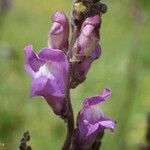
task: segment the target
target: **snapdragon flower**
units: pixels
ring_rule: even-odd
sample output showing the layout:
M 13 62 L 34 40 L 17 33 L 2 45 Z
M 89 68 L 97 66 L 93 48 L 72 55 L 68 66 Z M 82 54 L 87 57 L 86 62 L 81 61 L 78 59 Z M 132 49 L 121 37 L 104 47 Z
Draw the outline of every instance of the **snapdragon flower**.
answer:
M 63 116 L 63 113 L 65 113 L 66 109 L 65 91 L 65 87 L 66 79 L 68 75 L 68 61 L 67 57 L 64 53 L 64 52 L 58 49 L 44 48 L 38 53 L 36 54 L 33 50 L 33 49 L 32 45 L 28 45 L 30 46 L 25 47 L 24 51 L 25 53 L 25 68 L 27 72 L 31 75 L 33 79 L 31 85 L 31 97 L 36 96 L 43 96 L 50 106 L 52 107 L 55 114 Z
M 101 48 L 99 44 L 97 44 L 95 49 L 93 51 L 90 56 L 84 59 L 81 63 L 77 63 L 75 67 L 75 73 L 74 78 L 72 84 L 72 88 L 74 88 L 78 86 L 78 85 L 84 81 L 85 81 L 86 77 L 87 74 L 90 69 L 91 66 L 93 62 L 94 61 L 100 57 L 101 55 Z
M 78 115 L 77 122 L 77 127 L 74 132 L 73 139 L 74 150 L 89 150 L 97 139 L 98 137 L 101 133 L 103 134 L 104 129 L 108 129 L 113 130 L 115 127 L 116 123 L 114 120 L 106 118 L 103 112 L 99 107 L 99 104 L 105 101 L 109 98 L 111 94 L 111 90 L 107 88 L 105 90 L 104 88 L 102 95 L 95 96 L 88 98 L 85 99 L 83 103 L 83 107 L 80 111 Z
M 49 35 L 48 45 L 50 48 L 59 49 L 66 51 L 67 51 L 68 47 L 69 30 L 69 22 L 67 17 L 64 12 L 60 11 L 57 11 L 57 12 L 53 14 L 52 19 L 52 26 L 50 30 Z
M 99 31 L 101 23 L 101 19 L 99 15 L 95 15 L 95 16 L 90 17 L 86 19 L 83 23 L 81 28 L 81 32 L 78 38 L 77 38 L 73 47 L 73 56 L 72 61 L 75 62 L 80 62 L 85 58 L 86 58 L 91 55 L 91 54 L 95 48 L 99 41 L 100 35 L 99 36 Z

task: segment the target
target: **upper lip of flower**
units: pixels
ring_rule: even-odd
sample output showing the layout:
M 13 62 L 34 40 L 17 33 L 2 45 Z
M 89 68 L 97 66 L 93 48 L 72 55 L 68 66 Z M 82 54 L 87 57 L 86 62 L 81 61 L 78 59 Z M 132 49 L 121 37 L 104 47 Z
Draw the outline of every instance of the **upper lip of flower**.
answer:
M 109 88 L 105 88 L 102 93 L 101 95 L 95 96 L 88 98 L 85 99 L 83 103 L 83 107 L 80 111 L 78 115 L 77 122 L 77 126 L 81 132 L 82 136 L 88 135 L 92 133 L 90 132 L 94 132 L 99 129 L 99 126 L 113 130 L 115 126 L 116 122 L 113 120 L 109 119 L 105 117 L 102 111 L 98 106 L 101 103 L 105 101 L 109 98 L 111 94 L 111 90 Z M 90 130 L 86 132 L 85 133 L 83 128 L 86 128 L 86 130 Z
M 95 27 L 90 24 L 85 25 L 82 29 L 82 33 L 87 36 L 90 36 L 92 33 Z
M 59 23 L 57 22 L 53 22 L 52 27 L 50 31 L 50 33 L 54 35 L 58 35 L 62 33 L 64 29 L 63 30 L 63 26 Z
M 37 54 L 36 55 L 33 51 L 32 45 L 30 45 L 25 48 L 25 55 L 26 59 L 25 68 L 27 72 L 32 75 L 33 79 L 35 75 L 38 71 L 39 71 L 40 67 L 44 67 L 45 64 L 51 64 L 52 69 L 54 69 L 52 73 L 56 73 L 60 76 L 64 76 L 63 77 L 67 74 L 68 68 L 68 61 L 67 57 L 64 52 L 58 49 L 44 48 Z M 54 71 L 55 69 L 62 73 L 61 75 Z M 50 71 L 49 69 L 46 71 Z
M 68 69 L 68 61 L 67 57 L 64 53 L 63 51 L 56 49 L 44 48 L 37 54 L 34 53 L 32 49 L 32 46 L 30 45 L 25 48 L 26 63 L 25 64 L 26 71 L 30 73 L 31 74 L 33 78 L 38 78 L 42 76 L 51 79 L 49 80 L 53 80 L 55 79 L 59 84 L 63 88 L 65 88 L 65 79 L 67 75 Z

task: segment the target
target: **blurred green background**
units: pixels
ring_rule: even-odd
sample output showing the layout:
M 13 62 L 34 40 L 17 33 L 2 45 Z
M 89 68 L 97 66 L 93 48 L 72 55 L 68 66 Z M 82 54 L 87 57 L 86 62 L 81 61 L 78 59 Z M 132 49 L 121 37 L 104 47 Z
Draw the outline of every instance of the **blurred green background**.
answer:
M 103 50 L 101 58 L 94 63 L 85 82 L 72 92 L 72 99 L 74 110 L 76 115 L 79 110 L 82 106 L 82 102 L 85 97 L 100 93 L 104 87 L 110 87 L 113 92 L 111 99 L 101 106 L 107 116 L 116 119 L 118 124 L 114 133 L 107 131 L 103 140 L 102 150 L 137 150 L 141 144 L 145 143 L 145 137 L 147 118 L 148 113 L 150 113 L 150 69 L 150 17 L 150 0 L 117 0 L 113 1 L 109 0 L 103 0 L 108 6 L 108 12 L 103 17 L 103 22 L 101 30 L 101 45 Z M 65 126 L 62 120 L 55 116 L 50 108 L 45 101 L 38 97 L 31 100 L 29 98 L 30 84 L 31 78 L 24 70 L 24 63 L 23 48 L 27 45 L 32 43 L 37 51 L 38 50 L 47 45 L 47 35 L 51 24 L 50 17 L 55 10 L 64 10 L 70 16 L 71 0 L 26 0 L 13 0 L 7 11 L 3 11 L 1 6 L 0 13 L 0 97 L 0 143 L 5 143 L 5 147 L 0 147 L 0 150 L 14 150 L 18 149 L 19 141 L 22 135 L 25 131 L 29 130 L 31 134 L 31 139 L 30 143 L 34 150 L 40 150 L 44 149 L 55 150 L 59 150 L 63 142 L 65 135 Z

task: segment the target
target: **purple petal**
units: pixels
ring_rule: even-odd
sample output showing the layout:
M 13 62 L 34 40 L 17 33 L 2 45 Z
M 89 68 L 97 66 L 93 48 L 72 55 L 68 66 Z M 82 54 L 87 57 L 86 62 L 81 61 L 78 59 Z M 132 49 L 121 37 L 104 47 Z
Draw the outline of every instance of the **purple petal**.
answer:
M 61 24 L 56 22 L 55 21 L 52 25 L 52 27 L 50 33 L 51 34 L 58 35 L 56 34 L 61 34 L 63 32 L 63 28 Z
M 28 73 L 32 75 L 32 77 L 34 77 L 36 72 L 39 70 L 40 66 L 42 66 L 44 62 L 45 61 L 40 60 L 37 56 L 33 51 L 33 49 L 32 45 L 30 45 L 24 48 L 25 58 L 25 68 Z
M 64 50 L 62 49 L 63 47 L 64 45 L 65 47 L 67 42 L 68 38 L 65 42 L 64 37 L 64 28 L 60 23 L 56 22 L 55 21 L 52 25 L 52 27 L 50 31 L 49 36 L 48 44 L 50 48 L 59 49 Z
M 90 56 L 90 58 L 94 60 L 100 57 L 101 53 L 101 48 L 99 44 L 97 44 L 95 49 L 93 51 Z
M 80 130 L 79 131 L 78 143 L 79 143 L 81 144 L 77 146 L 79 147 L 83 150 L 88 150 L 92 145 L 95 141 L 99 133 L 99 128 L 100 130 L 99 126 L 101 126 L 97 123 L 93 124 L 89 124 L 86 126 L 87 130 L 87 131 L 84 136 L 82 136 Z
M 81 118 L 78 118 L 77 124 L 78 123 L 77 125 L 79 129 L 80 133 L 80 136 L 83 137 L 87 134 L 88 130 L 87 125 L 84 121 L 85 120 L 81 120 Z
M 67 61 L 67 57 L 64 53 L 64 52 L 58 49 L 54 49 L 48 48 L 47 47 L 42 49 L 41 50 L 38 54 L 38 57 L 43 60 L 49 61 L 50 59 L 50 61 L 59 62 L 66 62 Z
M 97 123 L 93 124 L 94 125 L 90 124 L 88 126 L 88 131 L 86 135 L 87 136 L 91 135 L 92 134 L 96 131 L 98 130 L 99 126 L 99 124 Z
M 116 121 L 115 121 L 111 119 L 104 118 L 102 119 L 99 120 L 101 121 L 97 122 L 102 126 L 107 129 L 113 130 L 114 129 L 116 125 Z
M 108 99 L 111 95 L 112 92 L 111 89 L 107 88 L 106 87 L 103 91 L 102 96 L 104 99 Z
M 48 82 L 48 78 L 44 77 L 39 77 L 41 78 L 37 78 L 32 81 L 31 86 L 31 91 L 30 95 L 31 97 L 36 96 L 43 96 L 45 92 L 46 94 L 47 90 L 46 87 Z M 51 87 L 50 91 L 53 90 Z
M 65 113 L 66 109 L 66 103 L 63 92 L 59 87 L 58 83 L 55 81 L 54 80 L 52 81 L 49 79 L 45 77 L 42 77 L 35 79 L 32 81 L 31 90 L 31 96 L 43 96 L 47 102 L 53 109 L 54 113 L 58 115 L 63 115 Z
M 63 116 L 66 111 L 67 107 L 66 105 L 67 103 L 64 97 L 64 95 L 60 96 L 60 97 L 49 95 L 45 96 L 44 97 L 47 102 L 52 108 L 55 114 L 58 115 Z
M 87 25 L 89 24 L 90 25 L 95 26 L 99 26 L 101 23 L 101 19 L 99 15 L 94 15 L 96 16 L 88 17 L 83 23 L 82 28 Z
M 41 77 L 37 78 L 32 81 L 31 88 L 31 94 L 29 95 L 34 96 L 44 96 L 51 95 L 59 97 L 63 97 L 64 96 L 63 91 L 62 92 L 60 86 L 55 80 L 51 80 L 45 77 Z
M 110 97 L 111 93 L 111 89 L 105 88 L 103 91 L 102 95 L 96 96 L 94 96 L 90 98 L 86 98 L 84 101 L 84 106 L 87 106 L 85 107 L 92 105 L 96 105 L 106 100 Z
M 86 36 L 90 36 L 92 33 L 95 27 L 91 25 L 87 24 L 87 26 L 86 24 L 82 30 L 82 33 Z
M 100 57 L 101 51 L 100 45 L 98 43 L 96 47 L 97 48 L 95 48 L 90 56 L 91 57 L 85 58 L 80 64 L 79 62 L 76 66 L 76 72 L 78 76 L 82 79 L 83 77 L 84 79 L 87 74 L 87 72 L 88 72 L 93 61 L 99 57 Z
M 83 79 L 85 79 L 86 76 L 90 68 L 91 64 L 91 63 L 94 61 L 89 58 L 85 58 L 87 59 L 83 60 L 83 62 L 77 64 L 76 67 L 75 72 L 81 82 Z
M 68 20 L 64 12 L 62 11 L 58 11 L 54 13 L 52 17 L 52 21 L 55 22 L 57 22 L 61 24 L 65 24 L 68 23 Z
M 100 57 L 101 53 L 101 49 L 99 44 L 97 44 L 96 48 L 95 48 L 90 56 L 86 58 L 81 62 L 76 64 L 75 69 L 75 78 L 73 80 L 72 84 L 72 88 L 75 88 L 76 87 L 84 81 L 85 81 L 86 77 L 87 74 L 94 60 Z
M 101 25 L 101 20 L 100 16 L 96 15 L 91 17 L 90 17 L 86 19 L 83 23 L 82 27 L 81 28 L 81 32 L 79 36 L 76 40 L 73 47 L 73 57 L 71 61 L 73 62 L 77 62 L 84 61 L 82 60 L 86 57 L 89 57 L 95 48 L 98 43 L 100 37 L 99 33 L 100 23 Z
M 65 83 L 64 83 L 67 77 L 68 69 L 68 62 L 69 64 L 67 57 L 63 51 L 56 49 L 44 48 L 39 52 L 38 57 L 42 60 L 47 61 L 56 71 L 54 74 L 56 78 L 60 81 L 62 81 L 62 85 L 63 87 Z
M 84 107 L 82 113 L 82 119 L 80 115 L 80 119 L 85 120 L 86 120 L 90 123 L 92 124 L 96 122 L 98 121 L 96 120 L 98 120 L 103 117 L 104 117 L 104 113 L 103 112 L 99 107 L 98 105 L 91 105 L 93 106 Z
M 68 19 L 65 14 L 65 13 L 61 11 L 57 11 L 57 12 L 53 14 L 52 19 L 52 28 L 50 29 L 49 36 L 48 44 L 50 48 L 60 49 L 66 51 L 67 51 L 68 47 L 69 30 L 69 23 Z

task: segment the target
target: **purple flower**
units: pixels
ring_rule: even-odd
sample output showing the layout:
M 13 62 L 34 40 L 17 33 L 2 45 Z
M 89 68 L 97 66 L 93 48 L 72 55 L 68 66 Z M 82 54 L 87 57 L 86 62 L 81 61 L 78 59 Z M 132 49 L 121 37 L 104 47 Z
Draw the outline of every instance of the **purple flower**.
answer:
M 85 81 L 86 77 L 87 74 L 91 66 L 92 62 L 100 57 L 101 53 L 101 48 L 99 44 L 98 43 L 95 49 L 94 49 L 90 56 L 84 59 L 81 63 L 77 63 L 75 67 L 75 73 L 74 78 L 72 84 L 72 88 L 74 88 L 78 86 L 78 85 L 84 81 Z
M 101 19 L 99 15 L 95 15 L 95 16 L 87 18 L 83 23 L 81 30 L 81 33 L 77 39 L 73 47 L 73 56 L 72 61 L 75 62 L 79 62 L 81 61 L 86 57 L 90 56 L 92 52 L 95 48 L 98 43 L 99 39 L 99 31 L 101 23 Z
M 103 111 L 99 108 L 99 104 L 105 101 L 109 98 L 111 94 L 111 90 L 106 88 L 105 90 L 104 88 L 102 95 L 96 96 L 91 97 L 84 100 L 83 107 L 80 111 L 78 115 L 77 122 L 77 127 L 75 130 L 74 136 L 73 137 L 74 143 L 79 150 L 86 150 L 90 149 L 92 145 L 97 139 L 100 133 L 103 133 L 104 129 L 108 129 L 112 130 L 115 128 L 116 122 L 112 120 L 105 117 Z
M 37 54 L 35 54 L 33 50 L 32 45 L 28 45 L 30 46 L 25 47 L 24 52 L 25 50 L 25 68 L 26 70 L 33 78 L 31 85 L 31 97 L 34 96 L 43 96 L 51 107 L 52 107 L 55 114 L 59 115 L 63 115 L 63 114 L 66 110 L 66 102 L 64 97 L 64 93 L 66 80 L 68 73 L 68 62 L 67 57 L 64 53 L 64 52 L 58 49 L 44 48 Z
M 68 19 L 65 14 L 64 12 L 60 11 L 59 11 L 54 14 L 53 13 L 52 20 L 52 25 L 51 29 L 49 33 L 49 37 L 48 44 L 50 48 L 60 49 L 66 51 L 67 51 L 68 47 L 68 43 L 69 31 L 69 24 Z

